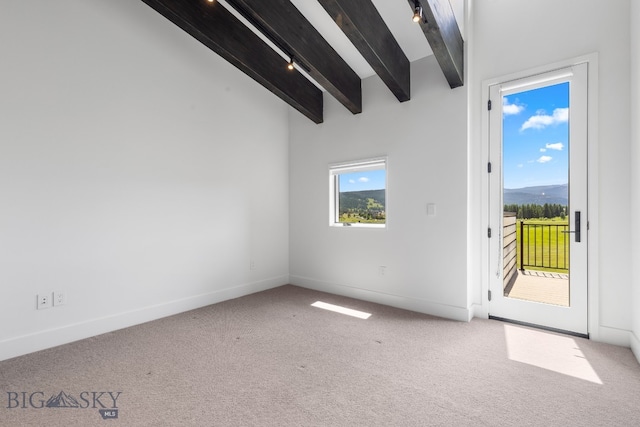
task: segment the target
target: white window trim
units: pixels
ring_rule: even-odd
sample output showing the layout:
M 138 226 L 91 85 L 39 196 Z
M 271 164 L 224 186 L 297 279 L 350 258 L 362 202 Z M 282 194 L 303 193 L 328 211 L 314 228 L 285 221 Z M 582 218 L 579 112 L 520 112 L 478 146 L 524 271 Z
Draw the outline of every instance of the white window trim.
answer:
M 338 217 L 339 199 L 339 194 L 338 181 L 336 177 L 342 174 L 354 172 L 385 169 L 385 211 L 388 215 L 388 158 L 385 156 L 354 161 L 329 164 L 329 183 L 330 189 L 329 224 L 331 227 L 344 228 L 372 228 L 383 229 L 387 228 L 387 224 L 388 218 L 385 220 L 385 224 L 359 223 L 342 223 L 335 221 Z

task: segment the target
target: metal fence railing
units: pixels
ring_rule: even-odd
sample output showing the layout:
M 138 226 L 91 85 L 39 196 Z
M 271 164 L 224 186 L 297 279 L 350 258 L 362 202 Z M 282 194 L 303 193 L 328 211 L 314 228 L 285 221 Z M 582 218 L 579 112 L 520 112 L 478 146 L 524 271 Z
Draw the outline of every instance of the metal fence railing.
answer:
M 525 267 L 544 268 L 563 270 L 569 270 L 569 243 L 568 224 L 545 224 L 527 223 L 524 221 L 520 221 L 519 226 L 519 268 L 525 271 Z

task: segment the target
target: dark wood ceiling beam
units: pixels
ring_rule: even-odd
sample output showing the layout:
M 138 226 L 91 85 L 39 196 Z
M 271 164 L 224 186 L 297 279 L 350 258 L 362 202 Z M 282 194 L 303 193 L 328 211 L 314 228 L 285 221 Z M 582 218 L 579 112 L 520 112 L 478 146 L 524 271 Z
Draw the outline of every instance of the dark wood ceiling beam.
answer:
M 285 53 L 291 55 L 314 80 L 354 114 L 362 112 L 362 102 L 361 81 L 359 77 L 293 4 L 288 0 L 225 0 L 259 29 L 278 46 L 285 50 Z
M 351 41 L 400 102 L 410 100 L 410 63 L 376 8 L 370 0 L 319 0 L 319 2 Z
M 291 71 L 286 68 L 287 62 L 277 53 L 230 12 L 217 2 L 210 3 L 205 1 L 181 0 L 141 0 L 145 3 L 269 90 L 316 123 L 323 123 L 323 93 L 297 70 Z
M 452 8 L 449 0 L 421 0 L 420 3 L 423 9 L 423 14 L 424 18 L 419 24 L 428 41 L 435 56 L 451 88 L 462 86 L 464 83 L 464 43 Z M 417 0 L 407 0 L 413 11 Z

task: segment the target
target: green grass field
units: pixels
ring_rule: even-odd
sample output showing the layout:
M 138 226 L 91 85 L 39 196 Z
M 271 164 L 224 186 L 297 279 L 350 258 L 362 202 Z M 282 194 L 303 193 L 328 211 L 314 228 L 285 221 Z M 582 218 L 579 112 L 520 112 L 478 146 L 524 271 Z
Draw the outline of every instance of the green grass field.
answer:
M 524 220 L 524 240 L 523 244 L 525 269 L 567 273 L 569 266 L 569 239 L 573 235 L 561 232 L 568 229 L 568 223 L 566 219 L 557 218 L 549 219 L 542 219 L 534 219 Z M 521 268 L 520 245 L 520 229 L 521 219 L 516 222 L 517 228 L 517 236 L 518 268 Z
M 339 219 L 339 223 L 357 223 L 380 224 L 385 224 L 385 218 L 367 218 L 366 216 L 362 216 L 357 214 L 351 214 L 351 216 L 348 214 L 343 214 Z

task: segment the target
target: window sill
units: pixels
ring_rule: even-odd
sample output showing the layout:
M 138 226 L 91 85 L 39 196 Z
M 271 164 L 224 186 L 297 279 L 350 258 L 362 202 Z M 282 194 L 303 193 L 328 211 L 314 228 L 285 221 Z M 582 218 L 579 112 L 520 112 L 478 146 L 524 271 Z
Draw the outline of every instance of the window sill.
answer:
M 330 225 L 331 227 L 340 228 L 369 228 L 382 229 L 386 228 L 386 224 L 382 224 L 362 223 L 331 223 Z

